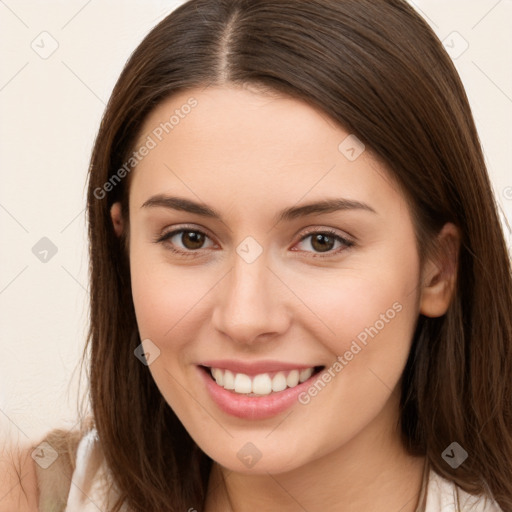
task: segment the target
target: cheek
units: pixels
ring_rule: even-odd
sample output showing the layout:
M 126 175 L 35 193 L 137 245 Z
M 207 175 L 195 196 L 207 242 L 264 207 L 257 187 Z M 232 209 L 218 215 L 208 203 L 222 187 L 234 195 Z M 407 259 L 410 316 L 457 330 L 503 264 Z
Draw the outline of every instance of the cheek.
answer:
M 328 346 L 332 352 L 338 355 L 350 349 L 351 343 L 357 339 L 363 347 L 370 340 L 376 338 L 389 338 L 389 343 L 409 346 L 410 336 L 418 315 L 418 291 L 417 286 L 419 275 L 411 260 L 409 267 L 386 265 L 386 271 L 374 269 L 369 265 L 363 270 L 350 270 L 342 273 L 327 275 L 321 279 L 310 280 L 307 276 L 295 281 L 294 289 L 300 297 L 305 297 L 307 306 L 314 314 L 307 314 L 309 326 L 320 334 L 324 344 Z M 404 272 L 404 268 L 410 269 Z
M 296 292 L 306 297 L 310 310 L 317 312 L 322 324 L 310 314 L 309 328 L 329 351 L 332 356 L 332 364 L 326 369 L 331 372 L 325 376 L 332 384 L 331 390 L 344 405 L 340 410 L 341 417 L 359 410 L 361 422 L 377 413 L 399 381 L 408 357 L 419 312 L 418 296 L 419 262 L 412 246 L 406 264 L 398 254 L 383 251 L 376 260 L 353 266 L 334 277 L 328 276 L 320 281 L 304 278 Z M 311 393 L 304 397 L 304 403 L 314 400 L 319 408 L 328 407 L 333 395 L 312 389 Z
M 205 267 L 189 267 L 172 265 L 167 262 L 160 251 L 150 250 L 134 241 L 131 251 L 130 264 L 132 295 L 141 340 L 149 338 L 157 344 L 165 358 L 169 354 L 169 364 L 175 367 L 179 357 L 186 357 L 179 352 L 183 345 L 190 345 L 190 340 L 197 339 L 197 331 L 199 327 L 205 325 L 209 317 L 206 307 L 218 277 Z
M 189 368 L 191 349 L 198 338 L 200 326 L 206 325 L 209 317 L 204 310 L 204 306 L 207 302 L 212 279 L 202 275 L 200 271 L 188 272 L 160 261 L 149 261 L 148 257 L 134 250 L 131 265 L 132 292 L 137 323 L 141 341 L 149 339 L 159 348 L 158 356 L 148 368 L 156 385 L 166 400 L 183 421 L 189 424 L 192 420 L 188 417 L 190 405 L 189 395 L 183 391 L 183 384 L 191 375 L 183 373 L 185 368 Z M 193 423 L 197 423 L 197 417 Z
M 364 278 L 361 273 L 343 276 L 336 287 L 330 288 L 315 286 L 307 298 L 312 310 L 320 312 L 322 323 L 328 326 L 329 330 L 322 326 L 316 329 L 316 334 L 322 332 L 321 341 L 332 355 L 332 362 L 320 378 L 322 382 L 316 381 L 298 398 L 306 414 L 310 413 L 311 426 L 317 426 L 317 419 L 323 411 L 329 411 L 329 419 L 325 421 L 323 427 L 333 434 L 317 450 L 327 452 L 346 442 L 376 418 L 386 406 L 402 375 L 409 353 L 418 314 L 416 283 L 417 273 L 411 259 L 411 271 L 405 272 L 397 266 L 387 265 L 387 271 L 366 272 Z
M 161 340 L 166 339 L 179 328 L 180 320 L 184 319 L 204 292 L 201 279 L 196 275 L 194 279 L 189 275 L 173 271 L 164 265 L 155 265 L 150 268 L 133 263 L 131 272 L 133 300 L 139 329 L 141 336 Z

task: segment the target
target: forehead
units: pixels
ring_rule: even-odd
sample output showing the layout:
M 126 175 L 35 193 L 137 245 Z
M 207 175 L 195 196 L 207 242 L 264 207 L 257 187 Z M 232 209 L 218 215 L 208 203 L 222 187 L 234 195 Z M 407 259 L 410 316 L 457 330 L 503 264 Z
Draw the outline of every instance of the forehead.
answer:
M 324 112 L 300 100 L 277 94 L 270 94 L 242 87 L 215 87 L 182 91 L 165 100 L 153 110 L 143 124 L 136 147 L 151 146 L 132 173 L 130 196 L 136 195 L 138 201 L 151 194 L 179 190 L 198 197 L 217 195 L 221 201 L 224 192 L 232 198 L 244 196 L 255 206 L 267 205 L 282 198 L 296 202 L 308 194 L 324 195 L 332 192 L 350 199 L 373 196 L 376 201 L 386 186 L 398 193 L 388 173 L 367 148 L 363 148 L 354 136 L 336 123 Z
M 305 143 L 313 144 L 315 132 L 341 130 L 327 114 L 303 101 L 271 91 L 263 91 L 247 86 L 232 86 L 201 88 L 178 92 L 162 102 L 152 111 L 143 124 L 138 144 L 142 143 L 147 135 L 151 135 L 159 142 L 163 139 L 170 143 L 186 131 L 188 140 L 192 143 L 196 142 L 204 146 L 212 142 L 224 142 L 232 147 L 232 151 L 236 151 L 237 147 L 245 148 L 258 147 L 263 142 L 266 148 L 284 143 L 288 149 L 299 149 Z

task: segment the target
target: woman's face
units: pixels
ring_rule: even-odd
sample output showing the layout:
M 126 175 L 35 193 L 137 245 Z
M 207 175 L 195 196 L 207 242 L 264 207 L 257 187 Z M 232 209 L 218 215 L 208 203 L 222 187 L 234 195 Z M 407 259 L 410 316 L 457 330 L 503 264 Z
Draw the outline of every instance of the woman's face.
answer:
M 382 444 L 382 432 L 396 433 L 400 379 L 409 352 L 415 324 L 422 305 L 419 261 L 411 216 L 403 194 L 388 173 L 356 139 L 314 108 L 296 99 L 265 95 L 247 88 L 219 87 L 182 92 L 160 104 L 146 120 L 137 146 L 140 161 L 132 172 L 129 199 L 130 260 L 133 297 L 141 339 L 150 363 L 148 367 L 160 391 L 195 441 L 209 456 L 227 468 L 238 472 L 277 473 L 293 469 L 366 438 Z

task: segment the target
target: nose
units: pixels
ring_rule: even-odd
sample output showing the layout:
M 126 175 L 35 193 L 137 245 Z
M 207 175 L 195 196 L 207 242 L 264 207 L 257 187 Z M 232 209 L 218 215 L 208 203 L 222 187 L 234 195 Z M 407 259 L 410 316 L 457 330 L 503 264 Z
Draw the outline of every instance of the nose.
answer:
M 237 255 L 234 256 L 234 264 L 230 273 L 225 277 L 217 288 L 218 294 L 212 318 L 214 328 L 235 342 L 240 344 L 251 345 L 257 342 L 270 340 L 286 332 L 290 323 L 290 311 L 286 303 L 286 294 L 282 283 L 268 266 L 267 260 L 264 253 L 256 261 L 249 263 Z

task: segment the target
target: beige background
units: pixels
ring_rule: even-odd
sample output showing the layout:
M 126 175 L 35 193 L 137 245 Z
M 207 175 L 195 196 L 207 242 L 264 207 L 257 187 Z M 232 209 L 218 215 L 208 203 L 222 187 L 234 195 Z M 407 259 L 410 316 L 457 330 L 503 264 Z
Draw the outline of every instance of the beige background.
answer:
M 77 366 L 85 338 L 88 310 L 87 254 L 85 220 L 85 179 L 89 155 L 105 104 L 125 61 L 145 34 L 181 1 L 159 0 L 129 1 L 69 0 L 40 2 L 16 0 L 1 0 L 0 5 L 0 154 L 1 158 L 0 217 L 1 239 L 0 266 L 0 431 L 22 440 L 36 437 L 57 426 L 71 427 L 75 416 L 78 378 Z M 417 0 L 412 3 L 428 21 L 441 39 L 447 41 L 471 102 L 497 197 L 505 215 L 512 223 L 512 127 L 512 0 Z M 58 250 L 44 264 L 32 252 L 33 245 L 46 236 Z M 507 229 L 509 248 L 512 237 Z M 55 47 L 54 54 L 46 56 Z

